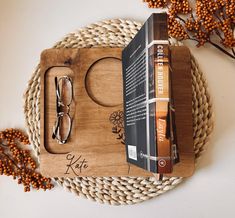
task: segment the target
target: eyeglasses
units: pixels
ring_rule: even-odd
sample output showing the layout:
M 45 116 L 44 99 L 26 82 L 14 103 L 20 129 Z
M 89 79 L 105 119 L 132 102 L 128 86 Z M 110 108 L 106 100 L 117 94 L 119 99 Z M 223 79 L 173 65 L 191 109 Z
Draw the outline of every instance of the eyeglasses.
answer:
M 70 114 L 69 115 L 70 110 L 70 106 L 72 102 L 73 98 L 73 87 L 72 80 L 70 77 L 66 76 L 61 76 L 63 77 L 55 77 L 56 100 L 56 112 L 57 114 L 55 124 L 53 127 L 53 131 L 52 138 L 57 140 L 59 144 L 65 144 L 67 141 L 70 135 L 72 126 L 72 120 Z

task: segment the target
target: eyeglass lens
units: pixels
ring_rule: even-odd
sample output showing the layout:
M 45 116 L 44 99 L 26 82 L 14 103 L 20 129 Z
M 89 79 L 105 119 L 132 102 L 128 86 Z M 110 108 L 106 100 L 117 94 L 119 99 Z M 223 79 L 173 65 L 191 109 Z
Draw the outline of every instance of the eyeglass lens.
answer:
M 57 86 L 58 84 L 57 90 L 58 90 L 57 94 L 60 102 L 65 106 L 69 106 L 70 105 L 72 101 L 72 97 L 73 93 L 72 90 L 72 86 L 71 79 L 67 77 L 62 77 L 60 78 L 59 78 L 58 82 Z
M 55 131 L 55 135 L 57 139 L 63 143 L 65 143 L 67 140 L 69 136 L 71 128 L 71 119 L 69 115 L 67 114 L 61 114 L 58 118 L 56 123 L 57 129 Z

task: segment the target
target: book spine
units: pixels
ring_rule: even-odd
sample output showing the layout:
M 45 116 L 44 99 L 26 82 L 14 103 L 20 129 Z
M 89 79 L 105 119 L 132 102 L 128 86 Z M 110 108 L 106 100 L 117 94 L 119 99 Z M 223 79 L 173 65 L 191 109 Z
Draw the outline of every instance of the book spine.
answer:
M 170 132 L 171 131 L 170 124 L 170 86 L 169 57 L 169 48 L 168 44 L 156 44 L 156 55 L 154 61 L 155 70 L 156 92 L 156 133 L 157 155 L 157 170 L 159 174 L 171 173 L 173 169 L 172 154 L 172 150 Z

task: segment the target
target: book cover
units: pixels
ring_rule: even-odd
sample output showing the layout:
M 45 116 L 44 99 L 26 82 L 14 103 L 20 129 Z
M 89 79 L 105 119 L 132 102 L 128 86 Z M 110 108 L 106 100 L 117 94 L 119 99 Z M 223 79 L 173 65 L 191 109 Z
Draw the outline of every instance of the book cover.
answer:
M 152 14 L 134 38 L 124 50 L 122 54 L 123 66 L 124 100 L 125 140 L 127 161 L 142 168 L 155 173 L 171 173 L 173 168 L 172 147 L 172 122 L 170 98 L 170 84 L 169 51 L 167 27 L 167 14 L 162 13 Z

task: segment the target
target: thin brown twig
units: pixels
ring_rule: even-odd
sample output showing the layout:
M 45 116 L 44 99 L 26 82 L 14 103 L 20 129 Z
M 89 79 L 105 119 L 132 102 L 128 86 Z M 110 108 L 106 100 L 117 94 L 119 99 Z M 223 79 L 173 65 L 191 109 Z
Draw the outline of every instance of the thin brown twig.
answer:
M 215 32 L 218 37 L 222 40 L 223 40 L 223 39 L 218 30 L 217 28 L 215 31 Z
M 5 147 L 9 147 L 5 144 L 4 145 L 1 141 L 0 145 L 1 145 Z
M 232 50 L 232 52 L 234 55 L 235 57 L 235 52 L 234 48 L 230 49 Z
M 208 44 L 209 43 L 213 46 L 221 51 L 225 54 L 234 59 L 235 59 L 235 55 L 234 55 L 230 53 L 226 50 L 221 47 L 217 44 L 213 42 L 210 40 L 208 40 Z
M 186 22 L 184 19 L 177 15 L 174 16 L 177 18 L 185 24 Z

